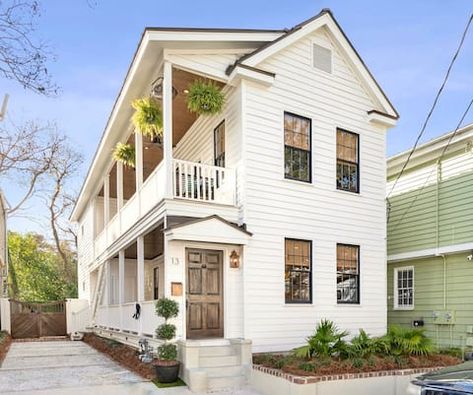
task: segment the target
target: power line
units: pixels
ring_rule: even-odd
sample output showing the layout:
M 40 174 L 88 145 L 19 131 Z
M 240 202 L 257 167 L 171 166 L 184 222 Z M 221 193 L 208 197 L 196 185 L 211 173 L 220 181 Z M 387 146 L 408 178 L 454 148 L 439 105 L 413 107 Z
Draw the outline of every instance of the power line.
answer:
M 452 132 L 446 145 L 437 159 L 437 163 L 442 160 L 443 157 L 446 153 L 452 141 L 467 115 L 473 105 L 473 98 L 469 103 L 454 131 Z M 404 218 L 416 202 L 418 198 L 426 186 L 436 168 L 435 165 L 429 174 L 426 179 L 424 183 L 407 209 L 405 210 L 400 219 L 399 219 L 391 230 L 392 233 L 402 222 Z
M 389 207 L 389 198 L 393 192 L 396 185 L 398 181 L 402 175 L 408 164 L 412 156 L 416 149 L 418 144 L 426 129 L 428 123 L 438 102 L 440 96 L 447 82 L 454 64 L 460 52 L 464 42 L 470 26 L 473 19 L 473 12 L 470 16 L 467 24 L 462 35 L 459 45 L 450 63 L 443 81 L 437 93 L 433 103 L 429 112 L 424 122 L 420 132 L 417 137 L 415 143 L 410 152 L 402 168 L 394 182 L 390 191 L 387 196 L 388 204 Z M 389 220 L 389 214 L 388 216 L 388 222 Z

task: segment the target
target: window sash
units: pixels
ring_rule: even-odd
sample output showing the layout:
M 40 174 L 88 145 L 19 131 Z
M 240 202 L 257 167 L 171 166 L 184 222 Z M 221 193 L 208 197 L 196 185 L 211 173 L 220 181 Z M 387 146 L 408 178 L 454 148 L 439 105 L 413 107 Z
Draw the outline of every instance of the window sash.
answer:
M 358 193 L 359 191 L 359 134 L 354 133 L 339 129 L 337 129 L 337 160 L 336 179 L 337 189 Z
M 360 298 L 359 255 L 359 246 L 343 244 L 337 244 L 337 268 L 336 272 L 337 276 L 337 304 L 360 304 Z
M 403 267 L 394 269 L 395 271 L 394 282 L 394 309 L 414 309 L 414 267 Z
M 312 303 L 312 242 L 307 240 L 287 239 L 286 237 L 285 242 L 285 303 Z
M 284 114 L 284 164 L 285 178 L 307 182 L 311 182 L 311 133 L 311 119 L 286 112 Z

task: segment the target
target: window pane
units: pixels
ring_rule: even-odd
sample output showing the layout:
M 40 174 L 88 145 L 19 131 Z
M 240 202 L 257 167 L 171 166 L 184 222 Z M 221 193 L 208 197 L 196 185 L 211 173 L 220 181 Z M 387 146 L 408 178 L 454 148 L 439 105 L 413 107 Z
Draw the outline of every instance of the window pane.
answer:
M 337 189 L 346 190 L 352 192 L 358 192 L 359 178 L 358 147 L 359 141 L 359 137 L 357 134 L 337 129 L 337 150 Z
M 337 244 L 337 303 L 359 303 L 359 247 L 349 245 Z
M 395 269 L 396 276 L 397 276 L 395 284 L 397 285 L 397 307 L 404 308 L 413 306 L 414 298 L 414 292 L 413 285 L 414 287 L 413 278 L 413 269 Z
M 214 163 L 216 166 L 225 167 L 225 124 L 223 121 L 214 131 L 214 156 L 215 154 Z
M 311 302 L 311 246 L 309 241 L 286 239 L 285 242 L 285 296 L 286 302 Z
M 310 164 L 311 146 L 310 137 L 311 129 L 310 120 L 305 118 L 290 114 L 285 113 L 284 122 L 285 161 L 285 177 L 287 178 L 305 181 L 310 181 Z

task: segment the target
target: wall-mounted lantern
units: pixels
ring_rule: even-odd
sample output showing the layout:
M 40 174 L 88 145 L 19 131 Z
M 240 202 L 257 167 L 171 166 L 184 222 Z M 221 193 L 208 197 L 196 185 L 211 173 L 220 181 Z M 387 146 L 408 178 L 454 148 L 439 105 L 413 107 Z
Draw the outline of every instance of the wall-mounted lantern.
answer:
M 236 250 L 233 250 L 230 255 L 230 268 L 239 268 L 240 266 L 240 256 Z

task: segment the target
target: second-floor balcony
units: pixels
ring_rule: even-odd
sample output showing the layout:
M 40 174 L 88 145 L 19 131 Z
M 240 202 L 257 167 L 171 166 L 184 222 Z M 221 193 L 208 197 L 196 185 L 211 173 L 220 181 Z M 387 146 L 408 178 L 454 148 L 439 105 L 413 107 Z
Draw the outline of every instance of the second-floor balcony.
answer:
M 94 256 L 98 257 L 106 251 L 108 247 L 128 231 L 141 219 L 161 204 L 169 215 L 169 207 L 179 207 L 184 208 L 176 215 L 199 216 L 199 209 L 202 215 L 221 214 L 218 210 L 231 210 L 236 212 L 236 156 L 230 151 L 230 166 L 225 166 L 225 111 L 217 116 L 203 118 L 187 113 L 184 93 L 190 82 L 201 77 L 172 67 L 171 72 L 173 93 L 168 96 L 164 93 L 163 104 L 164 131 L 162 141 L 158 144 L 138 134 L 132 132 L 122 138 L 123 142 L 132 145 L 135 150 L 135 169 L 115 161 L 105 175 L 102 186 L 94 202 Z M 217 158 L 216 153 L 217 144 L 223 156 Z M 231 88 L 225 91 L 227 97 L 232 94 Z

